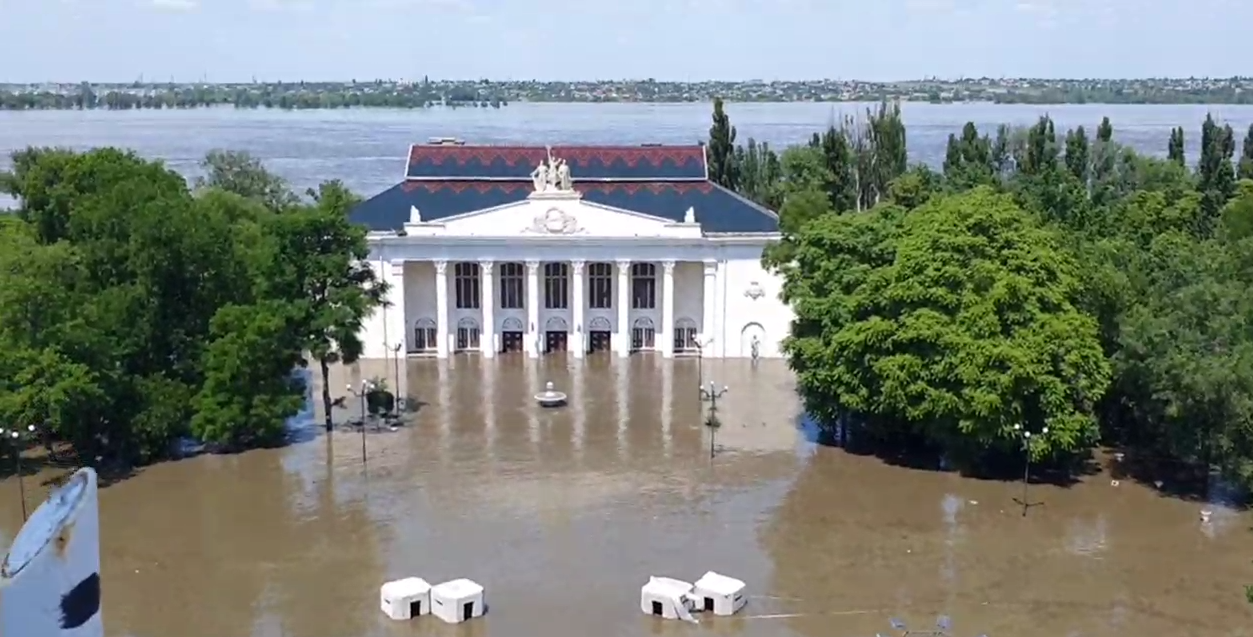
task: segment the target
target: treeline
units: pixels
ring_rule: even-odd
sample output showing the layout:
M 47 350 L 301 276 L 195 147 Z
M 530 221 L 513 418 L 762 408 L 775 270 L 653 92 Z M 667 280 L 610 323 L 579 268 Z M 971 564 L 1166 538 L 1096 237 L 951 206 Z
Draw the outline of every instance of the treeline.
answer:
M 950 136 L 942 172 L 905 164 L 906 130 L 898 108 L 888 105 L 817 132 L 809 143 L 778 152 L 760 143 L 737 145 L 735 131 L 718 102 L 708 144 L 712 179 L 778 211 L 784 239 L 767 251 L 763 261 L 785 277 L 784 296 L 795 308 L 796 320 L 785 348 L 809 412 L 829 426 L 844 422 L 854 439 L 888 448 L 926 451 L 968 468 L 987 468 L 1021 455 L 1027 430 L 1033 459 L 1066 464 L 1099 444 L 1118 446 L 1126 455 L 1126 467 L 1142 467 L 1177 486 L 1210 487 L 1212 475 L 1246 487 L 1253 484 L 1253 196 L 1253 126 L 1244 136 L 1238 157 L 1236 131 L 1208 116 L 1200 128 L 1200 157 L 1184 157 L 1184 127 L 1173 131 L 1166 160 L 1142 156 L 1119 144 L 1111 121 L 1060 132 L 1046 115 L 1030 128 L 981 131 L 972 123 Z
M 305 388 L 294 371 L 312 357 L 326 374 L 328 362 L 360 353 L 356 333 L 364 316 L 379 302 L 386 290 L 363 263 L 368 255 L 364 229 L 347 222 L 346 212 L 358 200 L 337 181 L 326 182 L 302 199 L 248 155 L 211 152 L 202 163 L 207 176 L 191 188 L 182 176 L 160 164 L 117 149 L 82 152 L 33 148 L 13 154 L 13 170 L 0 176 L 0 189 L 19 201 L 15 214 L 0 215 L 0 421 L 22 429 L 33 424 L 45 444 L 68 442 L 86 465 L 128 466 L 164 457 L 184 435 L 229 449 L 273 443 L 284 438 L 286 420 L 303 408 Z
M 114 90 L 98 93 L 87 83 L 70 92 L 0 92 L 0 110 L 93 110 L 184 109 L 229 106 L 240 108 L 273 108 L 289 110 L 356 108 L 426 108 L 436 106 L 497 108 L 509 104 L 505 99 L 464 87 L 441 93 L 421 84 L 406 86 L 375 84 L 359 84 L 324 86 L 297 84 L 264 85 L 260 88 L 241 86 L 207 86 L 155 88 L 137 88 L 129 90 Z
M 1100 87 L 1068 86 L 1029 91 L 1012 90 L 1001 93 L 988 93 L 988 97 L 996 104 L 1035 104 L 1039 105 L 1066 104 L 1153 105 L 1253 105 L 1253 93 L 1245 87 L 1233 84 L 1204 88 L 1183 88 L 1167 84 L 1160 86 L 1147 85 L 1137 86 L 1104 86 Z

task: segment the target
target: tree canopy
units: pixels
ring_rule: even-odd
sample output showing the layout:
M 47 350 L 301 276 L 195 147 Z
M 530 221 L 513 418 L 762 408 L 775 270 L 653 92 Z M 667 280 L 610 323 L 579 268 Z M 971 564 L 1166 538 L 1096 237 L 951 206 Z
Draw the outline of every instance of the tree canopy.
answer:
M 782 241 L 765 252 L 763 263 L 784 276 L 783 294 L 797 315 L 785 350 L 810 414 L 827 425 L 843 424 L 866 440 L 922 446 L 972 466 L 1021 450 L 1023 430 L 1037 433 L 1028 449 L 1036 460 L 1065 460 L 1102 443 L 1207 486 L 1216 474 L 1232 485 L 1253 486 L 1253 308 L 1246 292 L 1253 278 L 1253 181 L 1248 180 L 1253 134 L 1245 135 L 1239 155 L 1233 129 L 1210 116 L 1200 125 L 1200 154 L 1190 166 L 1183 153 L 1185 127 L 1174 128 L 1160 160 L 1119 145 L 1110 119 L 1061 132 L 1047 115 L 1028 128 L 981 132 L 973 122 L 950 135 L 942 172 L 901 162 L 907 133 L 894 108 L 886 105 L 817 133 L 809 144 L 777 152 L 752 141 L 737 151 L 739 174 L 755 176 L 739 186 L 742 195 L 779 210 Z
M 301 409 L 304 391 L 292 374 L 308 355 L 325 359 L 324 335 L 348 333 L 379 301 L 383 289 L 369 269 L 354 266 L 366 254 L 365 231 L 347 222 L 346 210 L 355 199 L 337 183 L 324 184 L 317 199 L 302 200 L 252 158 L 239 153 L 211 153 L 206 160 L 208 176 L 192 190 L 184 178 L 159 163 L 114 148 L 80 152 L 34 148 L 15 153 L 13 169 L 0 177 L 0 187 L 19 202 L 14 214 L 0 220 L 0 421 L 39 427 L 46 435 L 69 442 L 86 463 L 134 464 L 164 457 L 176 439 L 187 435 L 231 448 L 281 440 L 286 419 Z M 327 291 L 322 303 L 309 295 L 311 285 Z

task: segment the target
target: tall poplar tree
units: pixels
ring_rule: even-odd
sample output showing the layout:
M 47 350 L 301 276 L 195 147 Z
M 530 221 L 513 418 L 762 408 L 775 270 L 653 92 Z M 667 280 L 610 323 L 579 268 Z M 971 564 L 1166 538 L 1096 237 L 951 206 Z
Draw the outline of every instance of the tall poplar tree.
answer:
M 1242 151 L 1237 170 L 1237 175 L 1238 179 L 1253 179 L 1253 124 L 1251 124 L 1242 142 Z
M 1084 126 L 1080 126 L 1072 131 L 1068 131 L 1066 137 L 1065 164 L 1069 172 L 1081 183 L 1086 185 L 1089 177 L 1090 152 L 1088 139 Z
M 714 99 L 712 120 L 713 122 L 709 132 L 707 155 L 709 178 L 714 182 L 726 188 L 735 190 L 738 186 L 738 174 L 735 157 L 736 128 L 731 125 L 729 117 L 725 112 L 723 99 L 719 97 Z
M 1168 160 L 1182 166 L 1186 165 L 1184 132 L 1182 126 L 1172 129 L 1168 145 Z

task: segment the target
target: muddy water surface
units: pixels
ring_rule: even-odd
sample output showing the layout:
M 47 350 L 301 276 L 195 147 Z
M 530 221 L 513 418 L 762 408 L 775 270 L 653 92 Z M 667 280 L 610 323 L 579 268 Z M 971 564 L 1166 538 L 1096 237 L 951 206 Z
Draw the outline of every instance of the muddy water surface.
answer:
M 412 427 L 366 435 L 364 464 L 359 434 L 317 435 L 287 448 L 161 464 L 101 492 L 106 625 L 110 637 L 385 637 L 399 635 L 596 637 L 705 634 L 834 637 L 890 634 L 890 616 L 927 629 L 939 613 L 953 616 L 953 634 L 1024 637 L 1253 635 L 1253 614 L 1243 600 L 1241 585 L 1253 581 L 1253 536 L 1247 516 L 1219 511 L 1208 529 L 1198 522 L 1199 505 L 1168 499 L 1126 482 L 1114 487 L 1106 474 L 1069 489 L 1033 485 L 1030 498 L 1043 502 L 1024 518 L 1013 501 L 1020 486 L 895 467 L 810 443 L 797 425 L 800 409 L 784 364 L 665 362 L 638 357 L 630 361 L 499 360 L 411 361 L 399 372 L 410 396 L 424 402 Z M 652 574 L 693 580 L 711 568 L 746 580 L 753 598 L 740 618 L 704 618 L 701 626 L 655 620 L 639 613 L 639 586 Z M 376 595 L 382 581 L 411 575 L 434 581 L 469 576 L 487 587 L 489 616 L 452 628 L 431 617 L 395 625 L 381 616 Z M 702 374 L 731 388 L 719 403 L 722 420 L 713 461 L 696 389 Z M 15 481 L 0 483 L 0 537 L 10 538 L 20 522 Z M 366 376 L 396 377 L 393 366 L 380 362 L 334 371 L 336 389 Z M 565 410 L 540 411 L 531 398 L 548 379 L 572 397 Z

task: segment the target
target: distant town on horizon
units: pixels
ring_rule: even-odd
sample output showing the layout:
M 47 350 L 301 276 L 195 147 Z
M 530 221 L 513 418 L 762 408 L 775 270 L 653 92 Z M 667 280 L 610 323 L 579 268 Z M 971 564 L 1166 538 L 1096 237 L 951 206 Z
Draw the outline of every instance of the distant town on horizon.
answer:
M 419 108 L 435 106 L 501 107 L 515 102 L 598 103 L 630 102 L 645 103 L 707 102 L 719 97 L 729 102 L 854 102 L 892 100 L 938 103 L 989 102 L 1007 104 L 1253 104 L 1253 77 L 1101 79 L 995 78 L 927 79 L 891 82 L 823 79 L 805 80 L 682 81 L 640 80 L 461 80 L 421 78 L 332 81 L 162 82 L 144 81 L 104 83 L 82 82 L 0 83 L 0 110 L 21 110 L 189 108 L 231 105 L 242 108 L 321 109 L 365 107 L 390 108 Z

